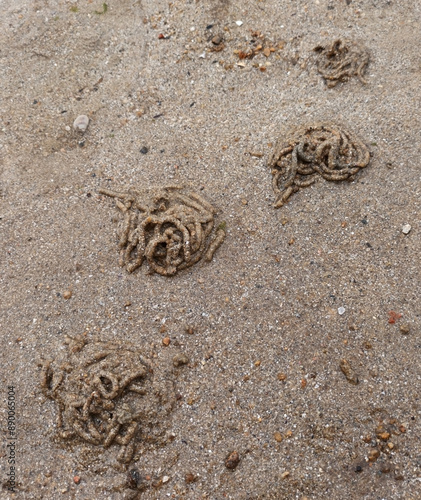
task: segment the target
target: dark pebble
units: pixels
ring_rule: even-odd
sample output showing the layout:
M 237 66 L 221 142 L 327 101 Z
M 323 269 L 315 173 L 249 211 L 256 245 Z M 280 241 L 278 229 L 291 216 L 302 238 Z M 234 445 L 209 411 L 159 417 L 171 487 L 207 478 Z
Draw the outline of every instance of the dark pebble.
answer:
M 146 483 L 137 469 L 131 469 L 127 474 L 127 485 L 130 489 L 135 490 L 142 490 L 146 489 Z
M 145 154 L 147 154 L 149 150 L 145 145 L 144 148 L 143 146 L 140 150 L 140 153 Z
M 137 484 L 141 481 L 141 477 L 139 471 L 135 469 L 133 469 L 127 472 L 127 481 L 129 488 L 133 489 L 137 489 Z
M 240 461 L 240 459 L 239 455 L 237 451 L 232 451 L 227 457 L 225 461 L 225 466 L 229 469 L 235 469 L 238 465 Z
M 216 35 L 211 39 L 213 40 L 211 40 L 214 45 L 220 45 L 223 39 L 222 38 L 220 35 Z
M 196 481 L 197 479 L 197 478 L 194 474 L 190 473 L 187 473 L 185 476 L 185 482 L 188 484 L 190 484 Z

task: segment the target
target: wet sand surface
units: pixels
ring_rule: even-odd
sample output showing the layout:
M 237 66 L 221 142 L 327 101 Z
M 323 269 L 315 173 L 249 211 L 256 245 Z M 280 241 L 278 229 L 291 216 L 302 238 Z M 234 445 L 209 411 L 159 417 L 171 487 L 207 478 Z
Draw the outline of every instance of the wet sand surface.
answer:
M 120 1 L 3 0 L 0 23 L 0 120 L 1 364 L 2 398 L 1 499 L 48 499 L 325 499 L 414 500 L 421 496 L 420 359 L 420 76 L 421 7 L 416 0 L 298 0 Z M 209 263 L 203 260 L 170 276 L 158 274 L 145 261 L 132 274 L 119 265 L 119 239 L 125 213 L 114 199 L 98 192 L 102 189 L 124 192 L 176 185 L 198 194 L 215 209 L 215 230 L 222 221 L 226 237 Z M 370 161 L 351 181 L 330 182 L 320 177 L 313 185 L 301 188 L 276 210 L 269 161 L 278 141 L 309 123 L 333 124 L 353 133 L 369 149 Z M 330 88 L 318 70 L 318 48 L 340 39 L 354 41 L 370 55 L 362 80 L 355 75 Z M 86 132 L 75 130 L 72 123 L 81 114 L 90 118 Z

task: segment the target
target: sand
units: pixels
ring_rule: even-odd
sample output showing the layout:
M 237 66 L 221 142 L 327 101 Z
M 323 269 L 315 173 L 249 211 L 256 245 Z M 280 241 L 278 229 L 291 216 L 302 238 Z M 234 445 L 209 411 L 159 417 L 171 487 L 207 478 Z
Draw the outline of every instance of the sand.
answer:
M 107 1 L 107 8 L 98 0 L 3 0 L 0 5 L 0 144 L 1 326 L 2 442 L 0 465 L 3 499 L 300 499 L 361 499 L 414 500 L 421 496 L 420 359 L 420 77 L 421 5 L 415 0 L 311 0 Z M 216 220 L 226 222 L 226 238 L 210 262 L 200 262 L 169 277 L 150 272 L 146 263 L 131 274 L 119 266 L 118 229 L 122 216 L 113 199 L 99 194 L 99 188 L 121 191 L 159 187 L 179 184 L 205 198 L 217 211 Z M 129 463 L 118 462 L 119 442 L 90 444 L 77 435 L 62 440 L 58 423 L 59 401 L 46 397 L 41 385 L 42 364 L 50 360 L 90 386 L 80 358 L 107 345 L 148 365 L 147 416 L 140 420 L 134 455 Z M 355 134 L 370 150 L 370 163 L 350 182 L 328 182 L 322 179 L 292 195 L 284 206 L 276 210 L 269 159 L 277 141 L 291 130 L 315 122 L 334 123 Z M 316 47 L 340 39 L 353 40 L 367 49 L 370 59 L 362 83 L 356 75 L 330 89 L 317 70 Z M 79 114 L 90 118 L 85 132 L 72 129 Z M 68 425 L 81 418 L 73 413 Z

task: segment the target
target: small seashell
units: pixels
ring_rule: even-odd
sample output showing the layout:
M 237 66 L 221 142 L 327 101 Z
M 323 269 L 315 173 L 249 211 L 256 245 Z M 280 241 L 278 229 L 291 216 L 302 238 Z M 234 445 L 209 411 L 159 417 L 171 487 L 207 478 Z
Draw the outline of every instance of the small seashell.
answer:
M 79 115 L 75 120 L 73 124 L 74 131 L 75 130 L 84 133 L 86 130 L 89 124 L 89 118 L 85 115 Z

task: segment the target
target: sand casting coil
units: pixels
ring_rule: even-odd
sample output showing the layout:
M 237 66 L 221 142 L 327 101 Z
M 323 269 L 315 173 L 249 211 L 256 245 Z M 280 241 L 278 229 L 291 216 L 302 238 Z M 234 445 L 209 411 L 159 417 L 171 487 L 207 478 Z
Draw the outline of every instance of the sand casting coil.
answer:
M 367 147 L 357 138 L 338 126 L 326 124 L 315 124 L 302 127 L 293 132 L 290 137 L 283 138 L 278 142 L 268 163 L 272 170 L 272 185 L 276 196 L 275 209 L 283 206 L 291 195 L 303 187 L 310 186 L 320 177 L 330 181 L 354 180 L 358 171 L 368 165 L 370 157 Z
M 151 270 L 165 276 L 171 276 L 184 269 L 193 265 L 203 258 L 207 261 L 211 260 L 215 252 L 225 239 L 225 223 L 220 224 L 212 238 L 211 234 L 214 227 L 214 218 L 216 211 L 204 198 L 193 192 L 185 190 L 177 186 L 171 186 L 143 192 L 132 190 L 126 193 L 115 192 L 107 189 L 100 189 L 99 193 L 115 198 L 117 207 L 124 213 L 124 220 L 120 233 L 119 246 L 121 250 L 120 265 L 125 267 L 127 271 L 131 273 L 141 266 L 145 259 L 148 263 Z

